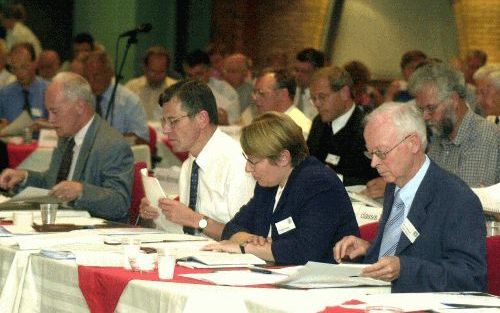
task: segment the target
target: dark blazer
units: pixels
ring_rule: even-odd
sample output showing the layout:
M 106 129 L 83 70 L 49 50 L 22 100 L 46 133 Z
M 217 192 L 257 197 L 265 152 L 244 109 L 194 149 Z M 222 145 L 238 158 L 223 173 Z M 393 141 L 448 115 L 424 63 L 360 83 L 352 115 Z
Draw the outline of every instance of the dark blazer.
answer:
M 370 166 L 370 160 L 363 154 L 366 149 L 363 134 L 363 127 L 362 123 L 364 116 L 362 109 L 356 106 L 352 115 L 343 129 L 340 130 L 337 134 L 333 135 L 331 126 L 331 122 L 327 123 L 322 122 L 319 115 L 315 117 L 307 140 L 307 144 L 311 155 L 326 163 L 338 173 L 343 175 L 344 179 L 344 185 L 352 185 L 365 184 L 372 179 L 378 177 L 377 171 Z M 340 157 L 339 163 L 335 166 L 324 161 L 329 153 Z
M 119 132 L 109 126 L 107 122 L 95 115 L 93 121 L 89 127 L 82 144 L 75 168 L 72 180 L 81 182 L 83 186 L 83 195 L 71 204 L 78 209 L 85 209 L 93 216 L 121 222 L 127 222 L 131 198 L 131 190 L 133 175 L 133 167 L 134 161 L 130 146 Z M 29 171 L 26 185 L 50 189 L 55 185 L 58 171 L 68 138 L 59 138 L 58 146 L 54 151 L 49 168 L 45 173 Z
M 465 183 L 457 177 L 445 171 L 432 162 L 418 189 L 407 217 L 420 234 L 412 244 L 406 236 L 402 234 L 395 254 L 400 258 L 401 269 L 399 278 L 392 283 L 392 292 L 433 292 L 456 291 L 484 291 L 486 287 L 486 262 L 485 239 L 486 235 L 485 224 L 481 203 L 477 197 Z M 364 259 L 365 263 L 375 263 L 378 259 L 383 232 L 394 201 L 395 184 L 389 184 L 386 189 L 383 213 L 380 222 L 379 231 L 376 238 Z
M 314 157 L 309 157 L 292 171 L 274 213 L 273 208 L 278 187 L 266 188 L 256 185 L 253 198 L 244 206 L 240 210 L 231 221 L 226 224 L 222 235 L 222 239 L 228 239 L 237 232 L 244 231 L 268 238 L 269 229 L 272 224 L 272 252 L 276 262 L 280 264 L 304 264 L 308 261 L 333 263 L 332 248 L 335 243 L 346 235 L 357 235 L 359 232 L 352 206 L 344 187 L 334 172 Z M 290 217 L 294 220 L 295 229 L 279 235 L 275 224 Z

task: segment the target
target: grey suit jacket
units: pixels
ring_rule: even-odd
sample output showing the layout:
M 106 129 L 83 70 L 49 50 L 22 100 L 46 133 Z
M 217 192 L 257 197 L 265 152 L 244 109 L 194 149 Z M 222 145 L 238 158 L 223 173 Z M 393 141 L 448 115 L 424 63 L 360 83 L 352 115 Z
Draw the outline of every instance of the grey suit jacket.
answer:
M 402 233 L 395 253 L 400 259 L 400 277 L 392 282 L 392 292 L 434 292 L 457 291 L 484 291 L 486 287 L 486 236 L 485 223 L 481 204 L 478 198 L 464 182 L 454 175 L 447 172 L 432 162 L 421 184 L 418 189 L 407 217 L 420 234 L 413 243 Z M 395 184 L 388 184 L 385 194 L 384 208 L 377 237 L 365 257 L 365 263 L 372 263 L 378 260 L 379 252 L 385 226 L 391 210 L 394 199 Z
M 132 152 L 130 147 L 121 134 L 111 127 L 96 114 L 83 141 L 77 161 L 72 180 L 81 182 L 83 186 L 83 195 L 72 203 L 75 208 L 87 210 L 92 216 L 99 217 L 114 221 L 127 222 L 128 216 L 128 211 L 131 201 L 131 188 L 133 180 L 133 168 L 134 164 Z M 63 153 L 69 138 L 59 138 L 58 146 L 54 151 L 49 168 L 45 173 L 29 171 L 26 186 L 35 186 L 50 189 L 55 185 L 57 176 Z

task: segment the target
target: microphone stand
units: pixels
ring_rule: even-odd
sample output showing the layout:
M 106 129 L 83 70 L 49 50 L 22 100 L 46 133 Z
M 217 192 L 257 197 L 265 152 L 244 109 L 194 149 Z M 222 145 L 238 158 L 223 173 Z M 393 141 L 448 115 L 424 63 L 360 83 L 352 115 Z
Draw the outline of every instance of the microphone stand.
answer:
M 137 37 L 137 33 L 134 33 L 129 36 L 123 57 L 119 68 L 117 72 L 115 72 L 115 81 L 110 99 L 108 103 L 108 107 L 106 112 L 105 119 L 107 120 L 110 113 L 111 113 L 111 119 L 108 121 L 111 126 L 113 119 L 113 114 L 114 110 L 116 93 L 119 82 L 123 79 L 122 73 L 125 62 L 130 48 L 132 44 L 136 44 L 138 42 Z M 116 44 L 115 53 L 116 57 L 115 64 L 115 70 L 117 65 L 118 55 L 118 48 L 121 37 L 118 37 Z

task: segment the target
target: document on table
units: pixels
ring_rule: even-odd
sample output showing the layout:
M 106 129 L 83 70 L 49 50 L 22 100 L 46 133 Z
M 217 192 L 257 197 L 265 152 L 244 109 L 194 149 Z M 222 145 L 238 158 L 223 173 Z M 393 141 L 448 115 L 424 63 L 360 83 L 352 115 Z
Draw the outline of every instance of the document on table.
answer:
M 366 264 L 332 264 L 313 262 L 309 262 L 295 273 L 291 275 L 286 279 L 280 282 L 280 285 L 297 288 L 321 288 L 342 287 L 365 286 L 389 286 L 391 283 L 364 277 L 359 277 L 364 267 L 369 266 Z
M 276 273 L 268 274 L 264 274 L 253 272 L 249 270 L 229 270 L 227 271 L 218 271 L 213 273 L 195 274 L 181 274 L 181 276 L 209 282 L 219 285 L 236 286 L 246 286 L 266 284 L 273 284 L 277 283 L 282 280 L 285 276 L 281 274 Z
M 238 266 L 261 265 L 266 264 L 265 261 L 252 254 L 238 254 L 221 252 L 203 251 L 198 252 L 198 253 L 187 256 L 181 258 L 181 261 L 185 261 L 196 262 L 203 264 L 206 269 L 206 265 L 211 266 Z
M 158 180 L 154 177 L 150 177 L 148 174 L 148 170 L 146 168 L 141 170 L 141 177 L 146 197 L 150 202 L 152 206 L 157 208 L 160 213 L 160 209 L 157 207 L 158 203 L 161 198 L 167 198 Z M 164 218 L 162 220 L 162 227 L 166 232 L 173 233 L 182 234 L 183 230 L 182 226 L 171 222 Z M 153 221 L 156 223 L 161 219 L 161 213 L 160 216 Z
M 23 134 L 24 129 L 33 125 L 33 120 L 30 116 L 28 112 L 24 109 L 19 116 L 8 125 L 0 131 L 0 136 L 10 136 L 19 135 Z
M 367 187 L 365 186 L 358 185 L 356 186 L 352 186 L 346 187 L 346 190 L 352 202 L 356 202 L 354 201 L 360 202 L 369 206 L 378 208 L 382 208 L 383 206 L 382 204 L 368 196 L 363 194 L 362 191 Z
M 487 187 L 479 188 L 472 188 L 473 192 L 478 196 L 485 211 L 500 213 L 500 183 Z
M 1 204 L 0 207 L 8 207 L 9 203 L 22 202 L 46 203 L 60 203 L 65 202 L 60 199 L 49 195 L 50 190 L 29 186 L 31 187 L 27 187 L 8 201 Z

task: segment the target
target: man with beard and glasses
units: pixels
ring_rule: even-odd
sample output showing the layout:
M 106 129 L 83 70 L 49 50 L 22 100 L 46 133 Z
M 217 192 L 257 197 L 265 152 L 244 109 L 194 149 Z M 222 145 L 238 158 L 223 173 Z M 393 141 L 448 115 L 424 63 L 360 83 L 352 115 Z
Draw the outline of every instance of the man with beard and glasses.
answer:
M 431 141 L 428 154 L 430 158 L 440 166 L 463 179 L 469 186 L 473 187 L 493 185 L 500 182 L 500 130 L 480 116 L 470 110 L 465 100 L 466 99 L 464 75 L 445 64 L 428 64 L 416 70 L 409 80 L 409 90 L 415 97 L 416 103 L 422 112 L 428 127 L 431 131 Z

